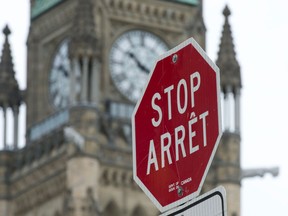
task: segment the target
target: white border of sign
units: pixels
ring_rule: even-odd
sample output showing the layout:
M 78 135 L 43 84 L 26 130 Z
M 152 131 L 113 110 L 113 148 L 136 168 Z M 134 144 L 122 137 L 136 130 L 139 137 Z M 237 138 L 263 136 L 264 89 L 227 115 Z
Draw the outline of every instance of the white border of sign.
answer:
M 227 216 L 227 206 L 226 191 L 224 187 L 220 186 L 216 188 L 190 201 L 181 206 L 164 213 L 159 216 L 184 216 L 188 215 L 207 216 Z
M 159 57 L 155 62 L 152 70 L 150 71 L 148 80 L 144 89 L 143 90 L 141 98 L 139 99 L 133 112 L 131 122 L 132 120 L 132 137 L 133 159 L 133 176 L 134 180 L 160 211 L 163 212 L 176 207 L 198 196 L 204 183 L 207 174 L 213 159 L 219 144 L 222 134 L 222 119 L 221 114 L 220 91 L 220 74 L 219 69 L 213 61 L 209 58 L 205 52 L 200 46 L 192 37 L 188 39 L 172 49 L 168 51 Z M 216 75 L 217 88 L 218 102 L 219 135 L 218 136 L 213 151 L 209 160 L 198 189 L 197 191 L 193 193 L 166 206 L 162 206 L 153 195 L 146 187 L 138 177 L 137 175 L 136 156 L 136 149 L 135 126 L 135 115 L 139 107 L 140 103 L 152 76 L 152 74 L 155 69 L 157 62 L 169 56 L 170 56 L 189 44 L 191 44 L 199 53 L 205 60 L 209 65 L 215 71 Z

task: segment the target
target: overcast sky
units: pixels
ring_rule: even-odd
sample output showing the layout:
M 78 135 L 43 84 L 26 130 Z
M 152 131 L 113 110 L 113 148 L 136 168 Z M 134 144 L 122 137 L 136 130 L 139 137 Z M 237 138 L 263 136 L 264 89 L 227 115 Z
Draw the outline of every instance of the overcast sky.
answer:
M 287 207 L 288 201 L 286 194 L 288 192 L 287 153 L 287 127 L 288 116 L 287 112 L 288 108 L 288 87 L 287 83 L 288 77 L 288 55 L 287 51 L 288 45 L 288 28 L 287 24 L 288 16 L 287 10 L 288 6 L 288 0 L 277 0 L 273 1 L 263 0 L 206 0 L 204 5 L 205 21 L 207 29 L 207 51 L 209 56 L 214 60 L 216 59 L 222 26 L 224 21 L 221 12 L 227 3 L 232 13 L 230 17 L 230 22 L 232 29 L 237 58 L 241 66 L 243 88 L 241 101 L 242 103 L 242 139 L 241 143 L 242 165 L 243 168 L 254 168 L 280 166 L 280 174 L 276 179 L 268 175 L 263 178 L 256 177 L 242 181 L 242 212 L 244 216 L 248 216 L 259 215 L 263 216 L 274 215 L 288 215 L 288 211 Z
M 280 174 L 276 179 L 268 175 L 263 178 L 258 177 L 242 180 L 242 216 L 255 216 L 288 215 L 288 201 L 287 196 L 288 190 L 287 153 L 288 113 L 288 82 L 288 40 L 288 15 L 287 11 L 288 5 L 288 0 L 241 0 L 203 0 L 205 22 L 207 29 L 207 44 L 206 51 L 212 60 L 216 60 L 224 18 L 222 14 L 223 9 L 227 3 L 232 13 L 230 19 L 237 58 L 241 66 L 243 88 L 241 102 L 242 125 L 241 150 L 241 163 L 243 168 L 262 168 L 280 166 Z M 10 40 L 15 69 L 21 89 L 26 88 L 26 49 L 25 44 L 27 39 L 29 18 L 28 0 L 0 0 L 0 25 L 1 31 L 7 22 L 12 32 Z M 0 34 L 0 46 L 2 50 L 4 36 Z

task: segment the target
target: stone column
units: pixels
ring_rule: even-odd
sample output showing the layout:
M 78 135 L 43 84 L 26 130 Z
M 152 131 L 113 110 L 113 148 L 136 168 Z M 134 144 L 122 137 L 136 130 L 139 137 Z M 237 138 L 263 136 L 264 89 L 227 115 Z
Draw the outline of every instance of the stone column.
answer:
M 76 76 L 78 71 L 76 70 L 79 70 L 79 63 L 77 59 L 78 58 L 73 58 L 72 60 L 70 82 L 70 104 L 73 105 L 76 103 L 77 99 L 77 83 Z M 80 85 L 81 87 L 81 84 Z
M 239 134 L 240 134 L 240 88 L 236 88 L 234 95 L 235 105 L 235 132 Z
M 5 107 L 3 107 L 4 124 L 3 127 L 3 139 L 4 149 L 8 148 L 7 147 L 7 108 Z
M 18 123 L 19 111 L 19 107 L 17 106 L 16 105 L 13 109 L 14 126 L 14 149 L 17 149 L 18 147 L 18 129 L 19 125 Z
M 100 100 L 100 67 L 100 63 L 98 59 L 96 58 L 94 58 L 92 64 L 92 78 L 91 87 L 92 93 L 91 91 L 92 97 L 92 101 L 98 105 Z
M 87 102 L 87 95 L 88 91 L 87 93 L 88 79 L 88 70 L 89 66 L 88 68 L 89 60 L 87 56 L 85 57 L 83 57 L 82 73 L 82 77 L 81 94 L 81 102 Z

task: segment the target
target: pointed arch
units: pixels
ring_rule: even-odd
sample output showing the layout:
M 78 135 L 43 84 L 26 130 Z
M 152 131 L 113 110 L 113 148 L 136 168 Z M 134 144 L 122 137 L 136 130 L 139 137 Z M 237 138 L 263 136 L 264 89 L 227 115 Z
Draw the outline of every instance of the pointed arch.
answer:
M 114 202 L 113 200 L 109 202 L 105 209 L 103 213 L 103 216 L 108 216 L 117 215 L 121 215 L 120 210 L 120 209 L 116 203 L 115 204 L 115 200 Z
M 139 205 L 135 207 L 131 215 L 132 216 L 147 216 L 148 215 L 145 210 L 142 206 Z

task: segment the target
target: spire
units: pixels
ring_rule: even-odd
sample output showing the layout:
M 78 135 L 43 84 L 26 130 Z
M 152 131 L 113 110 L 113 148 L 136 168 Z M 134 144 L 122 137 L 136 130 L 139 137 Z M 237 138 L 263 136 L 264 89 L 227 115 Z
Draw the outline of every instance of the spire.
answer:
M 229 17 L 231 13 L 227 5 L 226 6 L 223 11 L 223 14 L 225 18 L 225 22 L 223 27 L 221 40 L 219 48 L 218 57 L 216 63 L 220 69 L 221 75 L 221 87 L 224 92 L 226 91 L 226 88 L 232 88 L 233 91 L 238 88 L 241 88 L 241 80 L 240 67 L 238 62 L 236 58 L 236 53 L 234 49 L 233 39 L 231 29 L 229 22 Z
M 10 47 L 8 36 L 9 36 L 11 32 L 8 26 L 6 25 L 3 31 L 3 33 L 5 37 L 0 64 L 0 107 L 10 107 L 19 106 L 21 102 L 21 96 L 17 81 L 16 82 L 15 76 L 15 72 L 13 68 L 13 64 Z
M 8 37 L 11 33 L 11 32 L 7 24 L 3 30 L 3 34 L 5 35 L 5 41 L 3 47 L 1 59 L 0 66 L 0 75 L 2 79 L 1 80 L 6 77 L 6 78 L 10 77 L 9 78 L 13 77 L 15 73 L 13 69 L 13 65 L 12 60 L 10 46 L 9 42 Z
M 78 1 L 78 5 L 76 8 L 76 13 L 74 21 L 73 35 L 71 43 L 70 52 L 73 55 L 88 55 L 88 56 L 97 54 L 98 51 L 99 53 L 99 46 L 98 41 L 96 37 L 95 24 L 94 13 L 93 8 L 94 10 L 94 6 L 91 0 L 80 0 L 82 1 Z
M 8 26 L 6 25 L 3 31 L 5 37 L 0 64 L 0 107 L 3 111 L 4 122 L 3 129 L 3 135 L 4 133 L 3 140 L 4 147 L 6 150 L 7 146 L 7 117 L 6 119 L 7 113 L 7 108 L 11 108 L 13 113 L 14 121 L 14 148 L 17 149 L 18 147 L 18 123 L 19 107 L 23 99 L 21 91 L 19 89 L 18 83 L 15 78 L 15 72 L 13 68 L 12 58 L 11 53 L 10 46 L 8 38 L 11 32 Z

